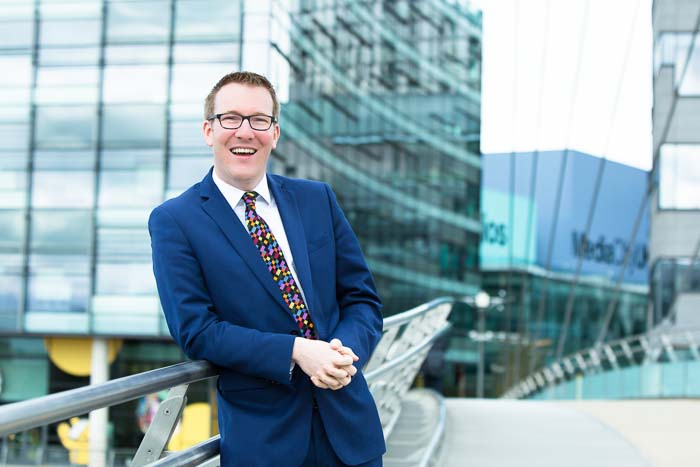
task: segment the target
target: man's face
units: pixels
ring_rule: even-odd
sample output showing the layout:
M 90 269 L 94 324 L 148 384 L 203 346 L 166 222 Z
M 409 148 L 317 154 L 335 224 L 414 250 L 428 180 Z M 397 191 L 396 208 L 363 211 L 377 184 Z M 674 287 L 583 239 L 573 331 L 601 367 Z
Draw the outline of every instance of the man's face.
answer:
M 252 129 L 248 120 L 244 121 L 238 129 L 232 130 L 223 128 L 217 119 L 203 123 L 204 138 L 208 146 L 212 147 L 214 155 L 214 169 L 219 177 L 229 184 L 243 190 L 252 190 L 264 175 L 269 154 L 276 146 L 280 133 L 279 125 L 275 123 L 267 131 L 257 131 Z M 256 87 L 230 82 L 219 90 L 215 98 L 214 113 L 232 113 L 244 116 L 255 115 L 273 115 L 273 102 L 270 93 L 263 87 Z

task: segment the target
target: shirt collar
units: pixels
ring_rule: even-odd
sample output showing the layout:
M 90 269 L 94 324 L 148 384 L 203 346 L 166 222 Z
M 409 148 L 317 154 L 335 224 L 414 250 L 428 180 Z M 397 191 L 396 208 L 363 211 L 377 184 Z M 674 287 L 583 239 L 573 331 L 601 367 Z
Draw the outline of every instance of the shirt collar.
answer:
M 239 202 L 243 202 L 242 197 L 245 191 L 227 183 L 216 174 L 216 170 L 212 170 L 212 177 L 214 182 L 226 199 L 232 207 L 236 206 Z M 266 174 L 264 174 L 260 181 L 251 191 L 254 191 L 258 193 L 258 200 L 261 200 L 270 206 L 272 204 L 272 200 L 267 180 Z

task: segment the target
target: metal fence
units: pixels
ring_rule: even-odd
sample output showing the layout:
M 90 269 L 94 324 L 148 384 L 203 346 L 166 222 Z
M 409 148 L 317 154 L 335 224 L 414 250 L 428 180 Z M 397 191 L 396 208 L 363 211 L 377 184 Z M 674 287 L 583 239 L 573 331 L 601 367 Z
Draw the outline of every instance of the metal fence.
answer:
M 35 427 L 40 427 L 97 409 L 123 403 L 151 393 L 171 388 L 167 399 L 163 401 L 139 448 L 128 458 L 122 452 L 119 457 L 124 463 L 134 467 L 146 465 L 159 466 L 182 466 L 197 465 L 205 467 L 218 466 L 219 439 L 218 435 L 193 447 L 161 458 L 186 402 L 187 387 L 190 383 L 217 376 L 217 370 L 204 360 L 179 364 L 113 380 L 102 384 L 84 387 L 0 407 L 0 433 L 6 464 L 9 460 L 8 437 Z M 373 354 L 363 371 L 378 408 L 385 437 L 389 436 L 401 413 L 402 402 L 434 341 L 447 333 L 451 326 L 447 320 L 454 300 L 445 296 L 384 320 L 384 333 Z M 424 458 L 429 460 L 432 450 L 439 446 L 439 439 L 434 439 L 425 450 Z M 43 451 L 31 456 L 34 462 L 44 464 L 48 459 Z M 107 458 L 107 465 L 119 465 L 112 451 Z M 444 425 L 437 432 L 442 433 Z
M 574 353 L 540 369 L 519 382 L 503 394 L 504 398 L 553 398 L 570 399 L 603 398 L 607 399 L 641 397 L 657 398 L 662 397 L 700 397 L 700 350 L 698 346 L 700 339 L 700 328 L 676 330 L 660 330 L 610 342 Z

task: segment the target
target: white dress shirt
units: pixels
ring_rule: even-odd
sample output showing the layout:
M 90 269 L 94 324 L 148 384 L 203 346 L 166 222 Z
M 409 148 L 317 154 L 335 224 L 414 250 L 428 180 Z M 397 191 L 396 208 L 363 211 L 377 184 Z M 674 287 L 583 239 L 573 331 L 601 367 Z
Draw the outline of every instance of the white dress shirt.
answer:
M 256 200 L 256 212 L 264 219 L 278 243 L 281 249 L 287 264 L 306 304 L 306 298 L 296 272 L 292 253 L 281 218 L 277 205 L 269 189 L 266 176 L 266 173 L 252 191 L 258 192 L 258 196 Z M 213 180 L 229 204 L 247 232 L 248 230 L 245 220 L 245 204 L 242 198 L 245 192 L 227 183 L 217 176 L 215 169 L 212 173 Z

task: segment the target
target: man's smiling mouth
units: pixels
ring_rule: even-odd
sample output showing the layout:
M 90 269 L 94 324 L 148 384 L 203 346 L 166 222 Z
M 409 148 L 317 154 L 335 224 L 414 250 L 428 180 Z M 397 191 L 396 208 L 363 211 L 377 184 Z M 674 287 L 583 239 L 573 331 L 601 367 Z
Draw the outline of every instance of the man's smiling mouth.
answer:
M 248 155 L 252 155 L 256 153 L 256 150 L 251 148 L 240 148 L 236 147 L 238 148 L 232 148 L 231 147 L 230 152 L 235 155 L 244 155 L 244 156 Z

